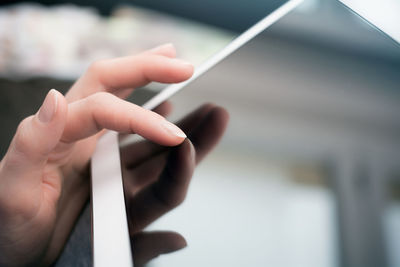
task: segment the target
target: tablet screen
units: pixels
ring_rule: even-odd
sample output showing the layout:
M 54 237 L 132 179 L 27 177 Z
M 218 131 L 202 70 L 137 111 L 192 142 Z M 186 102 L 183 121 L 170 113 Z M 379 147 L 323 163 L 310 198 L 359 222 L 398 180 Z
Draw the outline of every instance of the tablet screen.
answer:
M 196 68 L 194 75 L 190 80 L 178 85 L 174 90 L 162 89 L 163 85 L 150 84 L 149 88 L 154 91 L 169 92 L 166 96 L 154 104 L 144 104 L 145 108 L 152 109 L 178 91 L 190 82 L 199 77 L 257 35 L 295 8 L 302 0 L 291 0 L 272 7 L 272 12 L 266 8 L 262 8 L 262 16 L 258 17 L 257 13 L 240 23 L 242 18 L 238 16 L 236 25 L 244 25 L 246 30 L 241 33 L 242 27 L 238 27 L 236 32 L 232 31 L 234 23 L 230 29 L 223 29 L 182 18 L 174 18 L 147 10 L 133 9 L 128 11 L 147 17 L 146 32 L 150 33 L 147 37 L 149 41 L 162 43 L 171 42 L 184 45 L 188 56 L 179 56 L 195 63 Z M 111 132 L 102 137 L 92 158 L 93 246 L 94 266 L 106 266 L 115 259 L 118 259 L 120 265 L 129 265 L 130 254 L 126 242 L 128 236 L 125 217 L 123 213 L 123 193 L 120 176 L 121 171 L 118 163 L 119 159 L 117 152 L 118 146 L 116 133 Z M 133 240 L 139 242 L 132 244 L 136 264 L 141 266 L 142 262 L 138 259 L 144 255 L 148 257 L 152 255 L 157 246 L 149 247 L 150 251 L 145 250 L 146 244 L 163 245 L 165 241 L 178 242 L 170 239 L 177 236 L 169 232 L 161 234 L 161 238 L 167 238 L 167 240 L 157 240 L 161 233 L 141 233 L 143 227 L 164 213 L 164 204 L 158 205 L 156 200 L 150 195 L 152 188 L 146 189 L 147 182 L 137 184 L 129 182 L 129 178 L 124 178 L 124 186 L 134 186 L 124 192 L 140 192 L 132 197 L 129 193 L 126 200 L 128 215 L 131 219 L 130 224 L 130 233 L 134 233 Z M 233 16 L 225 13 L 221 5 L 209 5 L 210 12 L 201 12 L 206 17 L 210 15 L 211 10 L 220 12 L 222 16 Z M 134 167 L 130 168 L 123 164 L 122 173 L 136 172 Z M 150 143 L 139 143 L 139 149 L 132 143 L 129 147 L 139 153 L 142 144 L 146 146 Z M 142 210 L 141 205 L 148 206 L 143 214 L 136 214 L 134 206 Z M 107 249 L 110 243 L 120 243 L 120 248 L 111 250 Z M 137 90 L 133 97 L 136 101 L 141 90 Z M 153 169 L 158 170 L 161 165 L 156 162 Z M 196 55 L 197 59 L 189 60 L 191 55 Z M 133 165 L 143 166 L 133 161 Z M 116 230 L 110 232 L 110 228 Z M 166 248 L 161 247 L 162 252 Z
M 150 225 L 145 231 L 172 231 L 180 233 L 186 240 L 188 245 L 185 249 L 151 260 L 149 266 L 348 266 L 399 266 L 399 194 L 400 98 L 400 51 L 395 43 L 336 1 L 307 1 L 171 99 L 174 108 L 169 120 L 177 121 L 204 103 L 212 102 L 224 107 L 230 112 L 230 122 L 225 136 L 220 144 L 196 169 L 185 202 Z

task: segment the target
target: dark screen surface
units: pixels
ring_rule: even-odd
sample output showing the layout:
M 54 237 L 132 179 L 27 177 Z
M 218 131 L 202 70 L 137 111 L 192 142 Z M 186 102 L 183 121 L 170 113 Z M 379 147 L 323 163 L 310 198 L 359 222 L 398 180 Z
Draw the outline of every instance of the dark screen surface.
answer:
M 270 13 L 275 10 L 287 1 L 278 0 L 268 1 L 259 0 L 247 1 L 229 1 L 225 0 L 215 1 L 211 0 L 199 1 L 188 1 L 182 0 L 164 1 L 150 0 L 152 1 L 142 0 L 135 0 L 130 3 L 141 6 L 151 8 L 186 18 L 188 18 L 215 26 L 240 32 L 245 30 Z

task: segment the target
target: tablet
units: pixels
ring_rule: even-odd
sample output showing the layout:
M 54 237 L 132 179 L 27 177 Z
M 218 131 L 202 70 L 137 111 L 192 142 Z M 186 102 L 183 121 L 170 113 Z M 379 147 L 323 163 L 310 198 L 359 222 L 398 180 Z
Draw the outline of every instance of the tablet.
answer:
M 120 160 L 118 137 L 118 133 L 110 131 L 101 138 L 98 143 L 91 162 L 92 183 L 91 194 L 92 218 L 92 241 L 93 265 L 96 267 L 107 266 L 133 266 L 132 250 L 130 242 L 125 205 Z M 257 9 L 258 16 L 251 17 L 247 22 L 252 24 L 246 25 L 247 30 L 242 33 L 222 49 L 196 68 L 193 76 L 188 80 L 182 83 L 171 85 L 164 89 L 142 106 L 147 109 L 153 109 L 202 75 L 231 54 L 263 31 L 298 6 L 304 0 L 290 0 L 288 1 L 273 1 L 272 4 L 256 1 L 260 5 L 270 6 L 267 8 L 261 8 Z M 251 5 L 248 2 L 242 1 L 247 6 Z M 272 11 L 270 5 L 273 5 Z

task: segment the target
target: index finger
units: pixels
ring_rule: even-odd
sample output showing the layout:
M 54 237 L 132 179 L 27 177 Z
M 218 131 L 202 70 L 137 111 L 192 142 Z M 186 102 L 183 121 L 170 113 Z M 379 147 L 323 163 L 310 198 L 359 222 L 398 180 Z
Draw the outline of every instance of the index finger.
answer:
M 177 124 L 184 132 L 188 134 L 188 138 L 192 141 L 196 149 L 196 161 L 199 162 L 213 149 L 223 135 L 227 126 L 229 119 L 229 113 L 223 108 L 209 103 L 203 105 L 191 113 L 186 116 L 180 121 Z M 141 141 L 121 147 L 121 158 L 123 165 L 132 168 L 141 164 L 145 161 L 163 152 L 167 151 L 167 148 L 158 145 L 147 141 Z
M 172 123 L 168 122 L 165 118 L 154 112 L 123 100 L 109 93 L 97 93 L 68 105 L 68 117 L 66 126 L 61 140 L 66 143 L 74 142 L 94 135 L 104 129 L 112 130 L 122 133 L 136 133 L 150 140 L 162 145 L 171 146 L 180 144 L 186 137 L 185 133 Z

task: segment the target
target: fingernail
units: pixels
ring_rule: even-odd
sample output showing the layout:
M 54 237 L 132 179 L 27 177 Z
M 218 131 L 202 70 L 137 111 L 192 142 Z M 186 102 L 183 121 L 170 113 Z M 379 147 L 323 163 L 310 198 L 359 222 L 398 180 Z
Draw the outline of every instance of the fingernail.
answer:
M 39 111 L 38 116 L 39 120 L 43 123 L 49 123 L 52 119 L 57 109 L 58 102 L 56 90 L 52 89 L 53 90 L 50 90 L 45 99 Z
M 172 59 L 173 61 L 177 63 L 185 66 L 188 67 L 194 68 L 193 64 L 190 63 L 186 61 L 179 59 Z
M 151 52 L 155 52 L 169 48 L 174 49 L 175 49 L 174 45 L 171 43 L 166 43 L 168 44 L 164 44 L 156 47 L 150 50 Z
M 162 124 L 163 128 L 169 133 L 176 136 L 183 138 L 184 138 L 188 137 L 186 135 L 180 128 L 166 120 L 164 120 Z

